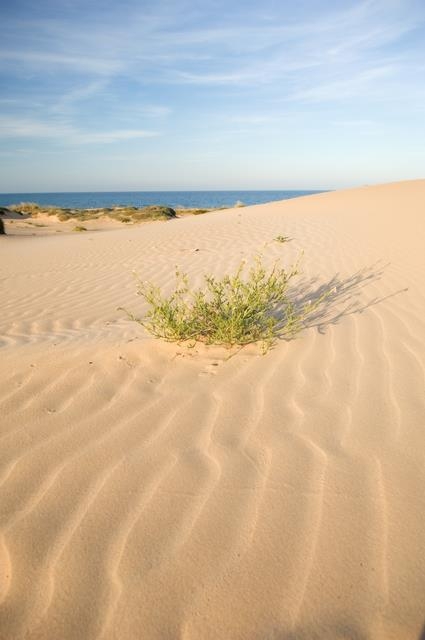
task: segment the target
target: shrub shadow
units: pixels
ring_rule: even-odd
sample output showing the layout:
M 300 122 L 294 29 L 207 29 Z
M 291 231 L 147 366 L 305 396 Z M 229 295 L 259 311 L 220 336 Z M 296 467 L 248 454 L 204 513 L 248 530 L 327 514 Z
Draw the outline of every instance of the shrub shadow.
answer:
M 302 323 L 303 328 L 309 328 L 316 327 L 319 333 L 325 333 L 326 327 L 330 325 L 336 325 L 346 316 L 363 313 L 367 309 L 408 290 L 408 288 L 401 289 L 382 297 L 376 296 L 366 301 L 364 299 L 363 290 L 372 284 L 377 282 L 381 279 L 388 264 L 375 263 L 362 269 L 347 278 L 341 278 L 338 273 L 325 283 L 318 284 L 318 278 L 304 279 L 290 293 L 290 297 L 294 304 L 296 313 L 302 315 L 303 311 L 307 305 L 317 303 L 317 307 L 307 314 Z

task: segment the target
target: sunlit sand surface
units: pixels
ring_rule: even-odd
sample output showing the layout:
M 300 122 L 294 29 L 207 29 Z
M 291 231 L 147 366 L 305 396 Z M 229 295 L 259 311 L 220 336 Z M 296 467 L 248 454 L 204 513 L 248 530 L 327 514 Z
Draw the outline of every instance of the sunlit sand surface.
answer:
M 6 222 L 8 235 L 0 237 L 0 417 L 0 639 L 5 640 L 165 640 L 313 640 L 420 640 L 425 625 L 425 181 L 413 181 L 326 194 L 128 228 L 22 237 Z M 303 273 L 292 294 L 300 300 L 315 299 L 326 285 L 332 292 L 295 341 L 280 341 L 264 357 L 254 345 L 238 351 L 160 343 L 116 308 L 122 306 L 141 314 L 146 309 L 137 294 L 133 272 L 171 291 L 176 264 L 189 274 L 192 284 L 200 286 L 205 272 L 221 276 L 261 253 L 266 264 L 291 264 L 303 250 Z M 289 236 L 291 242 L 277 243 L 278 235 Z

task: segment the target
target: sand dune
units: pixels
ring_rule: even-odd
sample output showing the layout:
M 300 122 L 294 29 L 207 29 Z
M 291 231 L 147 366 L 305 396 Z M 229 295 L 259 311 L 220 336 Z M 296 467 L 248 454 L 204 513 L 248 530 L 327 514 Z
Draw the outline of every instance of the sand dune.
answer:
M 254 640 L 371 639 L 418 640 L 425 637 L 425 301 L 424 220 L 425 180 L 342 191 L 133 228 L 81 234 L 31 237 L 8 235 L 0 238 L 0 375 L 0 638 L 5 640 L 114 639 Z M 136 296 L 133 271 L 167 289 L 173 286 L 175 264 L 188 272 L 194 284 L 200 284 L 204 273 L 224 274 L 261 252 L 266 263 L 289 264 L 304 250 L 303 274 L 293 293 L 300 299 L 312 299 L 327 285 L 333 292 L 296 340 L 280 342 L 264 356 L 253 346 L 231 354 L 224 348 L 186 347 L 158 342 L 116 310 L 119 305 L 143 313 L 143 302 Z M 289 244 L 274 241 L 278 234 L 291 237 Z

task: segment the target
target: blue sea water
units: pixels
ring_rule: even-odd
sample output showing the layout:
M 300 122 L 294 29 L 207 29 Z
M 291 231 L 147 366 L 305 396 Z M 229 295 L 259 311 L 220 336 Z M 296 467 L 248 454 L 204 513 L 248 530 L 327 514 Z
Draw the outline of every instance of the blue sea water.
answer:
M 43 205 L 50 205 L 59 207 L 76 209 L 109 207 L 123 205 L 140 207 L 151 205 L 163 205 L 175 208 L 208 208 L 231 207 L 238 203 L 246 205 L 251 205 L 293 198 L 320 192 L 311 190 L 297 191 L 293 190 L 245 191 L 236 191 L 145 191 L 123 192 L 75 192 L 53 193 L 20 193 L 0 194 L 0 206 L 6 206 L 23 202 L 33 202 Z

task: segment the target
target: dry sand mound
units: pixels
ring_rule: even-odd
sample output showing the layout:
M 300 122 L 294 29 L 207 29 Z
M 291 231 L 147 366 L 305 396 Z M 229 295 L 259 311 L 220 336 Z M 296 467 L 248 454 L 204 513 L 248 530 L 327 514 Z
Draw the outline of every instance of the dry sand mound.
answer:
M 125 639 L 244 640 L 379 639 L 420 640 L 425 620 L 425 385 L 424 216 L 425 180 L 320 195 L 135 228 L 69 236 L 23 237 L 4 236 L 0 240 L 0 370 L 2 383 L 0 389 L 0 638 L 7 640 Z M 333 286 L 333 293 L 296 341 L 281 342 L 264 357 L 250 347 L 229 358 L 226 349 L 186 348 L 159 343 L 115 309 L 120 305 L 143 312 L 141 300 L 136 297 L 132 270 L 170 289 L 177 264 L 199 285 L 205 272 L 223 274 L 260 252 L 269 263 L 279 257 L 287 265 L 304 249 L 304 276 L 295 293 L 302 299 L 314 298 L 325 284 Z M 279 234 L 293 238 L 284 245 L 274 240 Z

